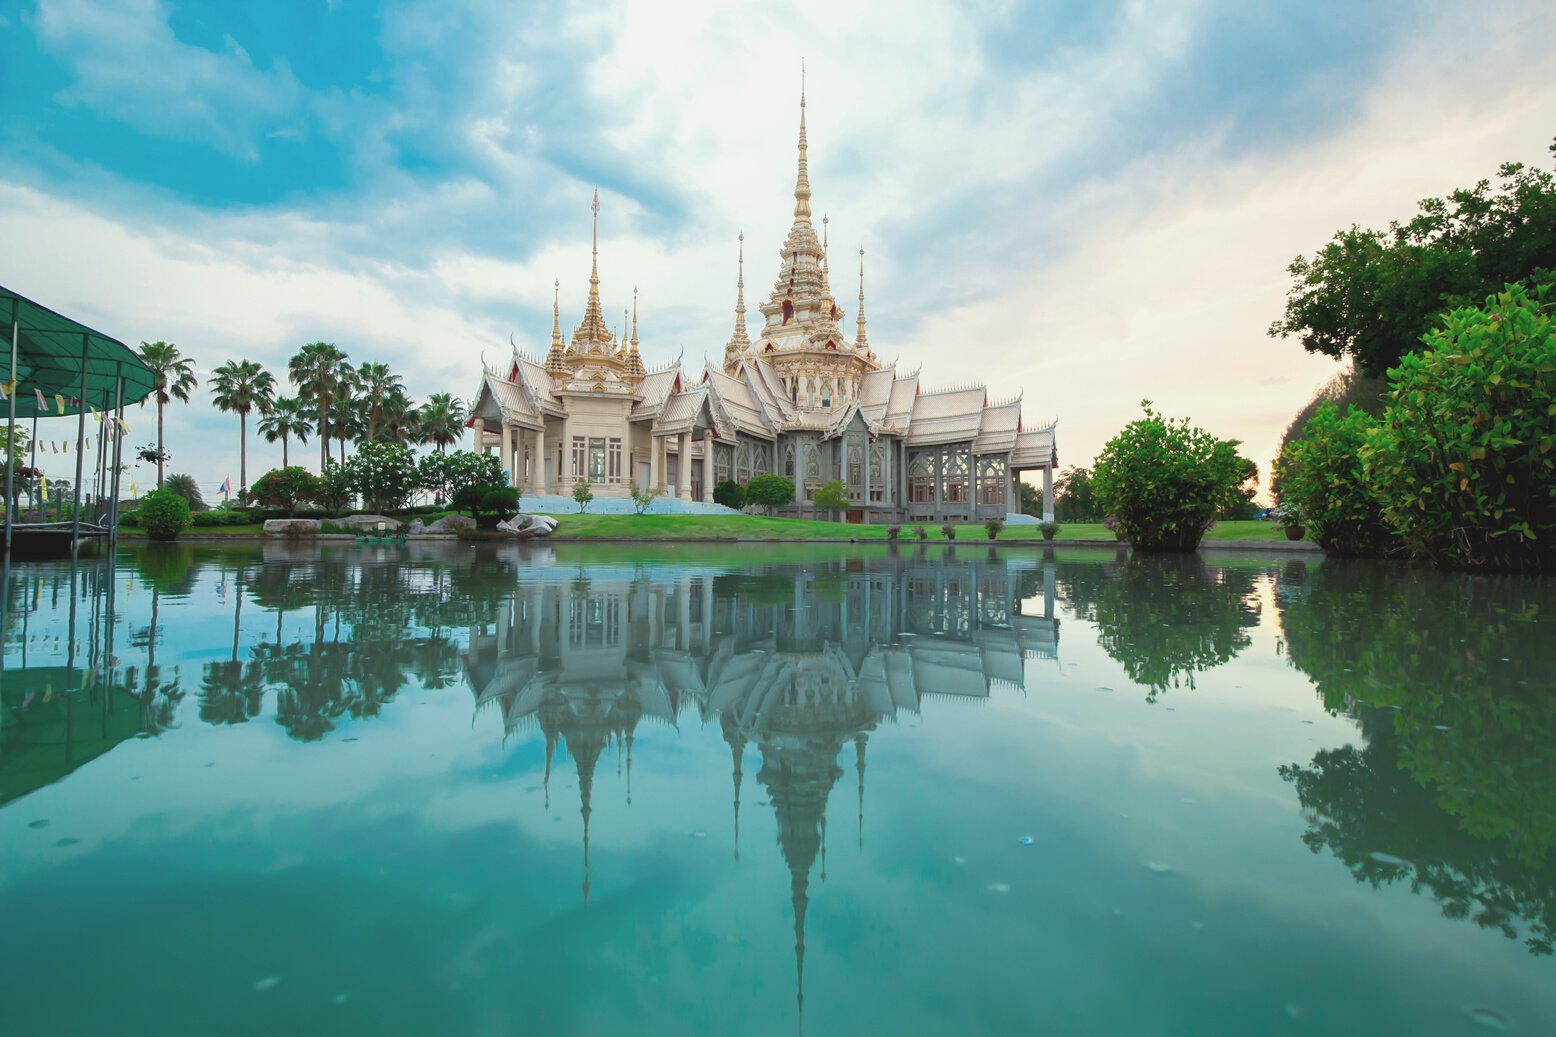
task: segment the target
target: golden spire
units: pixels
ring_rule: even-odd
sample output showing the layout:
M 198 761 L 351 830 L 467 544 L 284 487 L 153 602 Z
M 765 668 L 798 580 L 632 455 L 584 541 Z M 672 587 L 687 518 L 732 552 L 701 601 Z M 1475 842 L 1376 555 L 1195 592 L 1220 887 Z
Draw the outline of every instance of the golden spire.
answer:
M 859 250 L 860 260 L 860 283 L 858 299 L 857 328 L 855 346 L 856 350 L 868 350 L 868 345 L 866 331 L 866 320 L 864 302 L 864 247 Z
M 639 342 L 637 330 L 637 302 L 638 290 L 635 285 L 633 292 L 631 327 L 630 352 L 626 355 L 625 372 L 628 378 L 642 378 L 646 373 L 639 351 Z
M 559 316 L 559 278 L 554 283 L 553 326 L 551 344 L 551 350 L 559 352 L 565 347 L 560 333 Z
M 796 203 L 794 213 L 796 222 L 809 222 L 811 215 L 809 199 L 811 195 L 807 169 L 807 147 L 805 117 L 804 71 L 802 62 L 802 90 L 800 104 L 801 111 L 798 144 L 798 169 L 795 193 Z
M 583 320 L 573 334 L 572 347 L 574 352 L 582 353 L 609 354 L 613 336 L 603 319 L 599 294 L 598 255 L 598 216 L 600 209 L 599 195 L 596 188 L 591 206 L 593 217 L 592 244 L 592 259 L 589 295 Z
M 735 374 L 741 359 L 751 346 L 746 327 L 743 294 L 743 244 L 744 236 L 742 231 L 738 238 L 739 243 L 738 262 L 736 317 L 732 336 L 726 346 L 725 371 L 731 375 Z
M 638 351 L 639 341 L 637 331 L 637 312 L 638 288 L 634 286 L 633 296 L 632 317 L 631 350 L 635 355 Z

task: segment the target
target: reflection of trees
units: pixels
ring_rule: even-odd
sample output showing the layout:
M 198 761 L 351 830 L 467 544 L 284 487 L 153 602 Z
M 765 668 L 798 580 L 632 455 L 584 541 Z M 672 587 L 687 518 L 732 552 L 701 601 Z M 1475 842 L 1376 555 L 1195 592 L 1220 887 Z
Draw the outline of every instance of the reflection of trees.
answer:
M 1541 662 L 1550 658 L 1549 635 L 1535 620 L 1553 613 L 1556 591 L 1535 581 L 1501 577 L 1447 575 L 1355 562 L 1323 566 L 1291 593 L 1280 594 L 1282 630 L 1292 663 L 1315 680 L 1329 710 L 1351 712 L 1361 723 L 1367 748 L 1320 752 L 1309 767 L 1283 767 L 1310 815 L 1309 846 L 1330 848 L 1362 880 L 1375 884 L 1409 878 L 1412 888 L 1441 900 L 1445 912 L 1516 936 L 1516 920 L 1525 919 L 1531 951 L 1550 954 L 1556 906 L 1556 875 L 1551 852 L 1556 842 L 1556 709 Z
M 1259 604 L 1253 592 L 1254 579 L 1261 570 L 1205 565 L 1196 555 L 1135 554 L 1124 561 L 1106 564 L 1074 563 L 1059 566 L 1058 578 L 1064 597 L 1079 616 L 1098 625 L 1099 643 L 1109 656 L 1121 663 L 1132 681 L 1148 688 L 1148 702 L 1171 687 L 1194 686 L 1194 674 L 1228 662 L 1251 642 L 1246 631 L 1258 622 Z

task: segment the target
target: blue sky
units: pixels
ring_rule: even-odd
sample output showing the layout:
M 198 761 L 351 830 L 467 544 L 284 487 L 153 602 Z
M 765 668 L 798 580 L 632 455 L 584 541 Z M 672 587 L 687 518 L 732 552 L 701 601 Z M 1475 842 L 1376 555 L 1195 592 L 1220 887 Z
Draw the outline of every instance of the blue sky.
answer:
M 929 386 L 985 381 L 996 396 L 1023 392 L 1028 421 L 1059 418 L 1061 461 L 1084 464 L 1147 396 L 1268 458 L 1285 423 L 1335 365 L 1263 334 L 1282 306 L 1290 257 L 1316 249 L 1337 227 L 1407 216 L 1417 199 L 1486 177 L 1506 158 L 1546 164 L 1545 145 L 1556 131 L 1556 19 L 1544 3 L 1246 3 L 674 4 L 588 4 L 330 0 L 254 5 L 148 0 L 0 2 L 0 241 L 0 281 L 130 341 L 174 340 L 206 370 L 239 355 L 279 368 L 303 342 L 331 339 L 358 360 L 388 360 L 413 391 L 473 394 L 481 360 L 505 356 L 509 337 L 536 352 L 549 340 L 551 282 L 561 279 L 564 326 L 578 322 L 587 286 L 589 195 L 601 188 L 601 272 L 607 311 L 618 314 L 638 286 L 646 359 L 721 357 L 731 320 L 736 234 L 746 231 L 750 301 L 765 295 L 791 207 L 799 62 L 807 61 L 813 202 L 843 255 L 867 248 L 867 308 L 876 352 L 922 369 Z M 236 423 L 201 398 L 168 414 L 173 465 L 212 486 L 236 471 Z M 834 287 L 852 320 L 851 262 L 840 263 Z M 279 452 L 251 442 L 251 478 Z

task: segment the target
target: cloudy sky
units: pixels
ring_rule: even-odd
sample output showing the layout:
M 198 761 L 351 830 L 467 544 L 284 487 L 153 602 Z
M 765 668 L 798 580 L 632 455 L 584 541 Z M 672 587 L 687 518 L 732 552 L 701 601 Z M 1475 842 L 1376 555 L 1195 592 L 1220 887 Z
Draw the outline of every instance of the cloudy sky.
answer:
M 1035 2 L 554 4 L 488 0 L 323 0 L 246 4 L 159 0 L 0 0 L 0 282 L 127 341 L 173 340 L 206 371 L 232 357 L 256 359 L 279 372 L 298 346 L 319 338 L 403 372 L 411 392 L 473 394 L 482 361 L 506 357 L 509 337 L 536 353 L 549 341 L 552 280 L 560 278 L 564 327 L 578 323 L 587 289 L 590 193 L 601 190 L 601 291 L 616 315 L 640 288 L 640 334 L 648 363 L 721 357 L 731 326 L 737 233 L 746 232 L 750 295 L 766 297 L 792 207 L 800 59 L 808 69 L 810 168 L 816 212 L 829 214 L 838 295 L 853 322 L 853 254 L 867 249 L 867 306 L 873 347 L 941 388 L 982 381 L 996 398 L 1023 392 L 1028 422 L 1058 419 L 1061 462 L 1086 463 L 1147 397 L 1268 459 L 1291 415 L 1336 366 L 1264 333 L 1282 309 L 1290 258 L 1317 249 L 1337 228 L 1410 216 L 1416 201 L 1491 175 L 1504 159 L 1545 165 L 1556 118 L 1556 9 L 1544 2 Z M 237 419 L 216 413 L 202 393 L 167 418 L 173 471 L 190 471 L 209 489 L 236 471 Z M 279 461 L 279 449 L 255 444 L 250 476 Z M 151 438 L 151 411 L 131 420 L 136 442 Z

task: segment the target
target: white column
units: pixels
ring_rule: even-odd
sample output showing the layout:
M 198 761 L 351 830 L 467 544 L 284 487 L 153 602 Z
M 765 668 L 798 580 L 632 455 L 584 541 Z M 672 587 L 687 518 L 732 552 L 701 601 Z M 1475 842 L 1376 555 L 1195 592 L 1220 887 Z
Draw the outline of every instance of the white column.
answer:
M 713 502 L 713 483 L 714 469 L 713 465 L 714 441 L 712 430 L 705 433 L 703 441 L 702 477 L 703 489 L 703 502 L 708 503 Z
M 513 425 L 503 421 L 500 426 L 499 456 L 506 477 L 512 486 L 513 454 Z
M 649 484 L 644 490 L 651 490 L 661 486 L 661 470 L 660 463 L 661 437 L 649 436 L 649 461 L 650 465 Z
M 485 428 L 485 419 L 477 417 L 473 421 L 472 425 L 474 434 L 473 438 L 477 451 L 483 454 L 489 452 L 484 438 Z
M 532 462 L 532 467 L 534 474 L 533 485 L 531 492 L 538 494 L 547 493 L 550 484 L 548 459 L 544 427 L 534 433 L 534 442 Z
M 557 492 L 565 495 L 570 493 L 573 485 L 574 475 L 572 468 L 572 446 L 570 430 L 570 423 L 564 418 L 561 429 L 561 475 L 557 482 Z
M 1043 468 L 1043 521 L 1054 521 L 1053 482 L 1053 471 L 1051 464 Z
M 1011 467 L 1007 467 L 1007 513 L 1017 514 L 1021 512 L 1019 487 L 1020 481 L 1019 472 Z M 1006 464 L 1009 466 L 1009 459 Z
M 691 476 L 691 446 L 692 438 L 690 429 L 680 435 L 678 441 L 678 453 L 677 494 L 681 500 L 692 501 Z
M 863 497 L 864 519 L 867 523 L 870 519 L 869 510 L 871 506 L 871 468 L 872 448 L 867 437 L 865 442 L 863 462 L 864 480 Z

